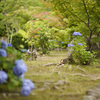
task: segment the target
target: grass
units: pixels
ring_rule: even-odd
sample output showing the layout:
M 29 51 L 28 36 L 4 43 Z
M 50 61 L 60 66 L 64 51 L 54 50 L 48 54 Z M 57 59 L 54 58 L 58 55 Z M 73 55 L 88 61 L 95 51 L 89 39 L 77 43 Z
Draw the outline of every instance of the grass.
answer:
M 12 97 L 14 96 L 10 97 L 4 98 L 0 96 L 0 100 L 83 100 L 83 97 L 87 90 L 95 86 L 100 83 L 100 58 L 96 59 L 95 63 L 87 66 L 71 64 L 66 64 L 59 68 L 56 66 L 45 66 L 45 67 L 42 65 L 49 63 L 58 63 L 61 59 L 66 58 L 66 51 L 51 51 L 50 55 L 45 55 L 41 57 L 39 55 L 36 61 L 25 61 L 25 62 L 28 67 L 28 71 L 25 75 L 25 78 L 27 78 L 33 81 L 35 85 L 35 89 L 31 92 L 33 93 L 28 96 L 29 97 L 16 96 L 16 98 Z

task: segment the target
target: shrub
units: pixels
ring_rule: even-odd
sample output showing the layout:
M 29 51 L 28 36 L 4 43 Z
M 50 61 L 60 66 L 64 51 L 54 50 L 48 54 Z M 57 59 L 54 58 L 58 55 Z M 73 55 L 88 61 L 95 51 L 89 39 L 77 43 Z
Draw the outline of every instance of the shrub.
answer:
M 77 62 L 84 65 L 90 64 L 94 59 L 94 55 L 89 51 L 86 51 L 86 44 L 82 36 L 81 37 L 81 33 L 77 32 L 74 32 L 73 35 L 73 39 L 72 44 L 68 44 L 69 49 L 70 48 L 73 48 L 72 53 L 73 51 L 72 56 L 75 62 Z
M 24 40 L 21 34 L 16 34 L 14 35 L 13 36 L 12 45 L 18 50 L 22 49 L 21 46 L 23 46 L 23 48 L 28 48 L 28 41 L 27 43 L 25 37 Z M 17 42 L 16 43 L 16 41 L 17 41 Z
M 90 51 L 86 51 L 85 48 L 85 46 L 81 44 L 80 46 L 79 44 L 74 46 L 73 47 L 73 58 L 81 64 L 83 65 L 87 65 L 91 63 L 93 61 L 94 57 L 94 56 Z
M 21 89 L 20 93 L 24 96 L 28 96 L 31 92 L 33 88 L 34 90 L 34 84 L 31 80 L 27 79 L 24 79 L 24 74 L 27 70 L 27 67 L 21 58 L 21 52 L 17 51 L 11 44 L 9 46 L 8 43 L 5 41 L 1 41 L 0 44 L 1 49 L 0 50 L 0 91 L 5 91 L 7 88 L 7 91 L 11 91 L 16 89 L 20 90 L 18 89 Z M 24 81 L 27 80 L 28 80 L 28 82 Z

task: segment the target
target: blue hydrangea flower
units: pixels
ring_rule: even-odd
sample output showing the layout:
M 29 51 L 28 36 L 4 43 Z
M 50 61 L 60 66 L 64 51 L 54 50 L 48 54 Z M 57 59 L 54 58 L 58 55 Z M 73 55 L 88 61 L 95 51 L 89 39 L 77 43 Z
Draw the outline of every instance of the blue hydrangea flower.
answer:
M 74 31 L 73 36 L 77 36 L 77 35 L 81 36 L 81 33 L 79 32 L 75 32 Z
M 16 60 L 15 62 L 15 66 L 13 68 L 13 73 L 17 76 L 19 76 L 23 74 L 27 71 L 27 67 L 21 59 L 20 60 Z
M 26 51 L 23 50 L 19 50 L 23 53 Z
M 23 53 L 29 51 L 26 49 L 21 49 L 20 51 Z
M 2 49 L 6 49 L 8 47 L 8 43 L 5 41 L 1 41 L 1 47 Z
M 29 53 L 29 50 L 28 50 L 25 52 Z
M 34 83 L 30 80 L 28 79 L 24 79 L 22 85 L 25 86 L 29 86 L 31 90 L 35 88 L 35 87 Z
M 29 86 L 23 86 L 20 92 L 22 94 L 20 95 L 27 96 L 30 94 L 31 90 Z
M 5 71 L 1 71 L 0 69 L 0 84 L 1 84 L 5 83 L 8 78 L 8 77 Z
M 13 47 L 13 45 L 9 43 L 8 46 Z
M 77 44 L 83 46 L 83 44 L 81 43 L 79 43 Z
M 2 49 L 0 49 L 0 56 L 5 57 L 7 56 L 7 54 L 6 50 Z
M 72 44 L 68 44 L 68 47 L 72 47 L 74 45 Z
M 17 77 L 20 78 L 23 80 L 24 80 L 24 74 L 21 75 Z
M 18 59 L 20 60 L 16 60 L 15 63 L 16 67 L 18 65 L 22 65 L 26 66 L 23 61 L 22 59 Z

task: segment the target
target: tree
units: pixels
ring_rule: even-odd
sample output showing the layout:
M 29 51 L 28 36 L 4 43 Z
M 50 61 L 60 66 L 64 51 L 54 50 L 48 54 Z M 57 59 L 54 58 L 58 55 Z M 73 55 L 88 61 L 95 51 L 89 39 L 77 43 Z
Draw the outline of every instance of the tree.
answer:
M 60 11 L 65 18 L 66 20 L 66 27 L 71 29 L 72 28 L 75 30 L 73 31 L 78 31 L 82 33 L 82 34 L 86 40 L 88 46 L 87 50 L 88 50 L 92 51 L 93 47 L 92 44 L 96 43 L 94 42 L 99 42 L 100 38 L 100 14 L 99 16 L 100 10 L 98 9 L 100 9 L 99 0 L 66 0 L 68 1 L 64 0 L 54 0 L 50 1 L 54 4 L 55 9 Z
M 1 20 L 0 27 L 1 25 L 0 30 L 0 36 L 7 36 L 8 38 L 8 42 L 12 43 L 10 42 L 12 42 L 12 38 L 13 34 L 18 32 L 19 29 L 24 29 L 25 22 L 26 24 L 31 18 L 31 16 L 35 8 L 36 7 L 41 5 L 42 6 L 42 4 L 40 2 L 40 0 L 36 0 L 32 1 L 33 0 L 26 0 L 28 1 L 24 0 L 20 0 L 22 1 L 18 0 L 17 1 L 15 0 L 1 0 L 0 3 L 0 22 Z

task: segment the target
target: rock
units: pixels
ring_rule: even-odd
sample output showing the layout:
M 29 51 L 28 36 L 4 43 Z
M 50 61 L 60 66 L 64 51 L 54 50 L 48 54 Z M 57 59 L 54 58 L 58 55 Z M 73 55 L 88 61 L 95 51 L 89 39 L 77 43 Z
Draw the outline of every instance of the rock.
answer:
M 56 86 L 53 86 L 53 90 L 54 89 L 60 90 L 60 88 Z
M 84 100 L 99 100 L 100 96 L 100 84 L 97 85 L 97 86 L 91 89 L 89 89 L 86 93 L 86 97 L 85 95 Z
M 89 96 L 85 96 L 84 99 L 85 100 L 97 100 L 94 96 L 90 95 Z
M 91 89 L 87 91 L 87 95 L 91 95 L 97 97 L 99 97 L 100 95 L 100 88 L 94 88 L 92 89 Z
M 45 82 L 44 85 L 51 85 L 51 83 L 49 82 Z
M 51 83 L 47 82 L 45 82 L 43 86 L 43 88 L 48 89 L 50 89 L 51 85 L 50 87 Z
M 43 86 L 44 89 L 50 89 L 50 86 L 45 84 Z
M 17 93 L 8 93 L 8 96 L 19 96 L 21 94 Z
M 21 94 L 17 93 L 2 93 L 2 96 L 5 98 L 9 96 L 19 96 Z
M 46 89 L 44 88 L 39 88 L 41 89 L 37 89 L 37 91 L 44 91 Z
M 72 67 L 70 64 L 68 67 L 71 71 Z
M 6 93 L 2 93 L 2 95 L 5 99 L 7 96 L 7 94 Z
M 60 80 L 57 82 L 53 84 L 59 86 L 66 84 L 70 84 L 65 80 Z
M 35 93 L 31 93 L 31 95 L 37 95 Z
M 60 75 L 60 72 L 58 71 L 56 71 L 52 74 Z

